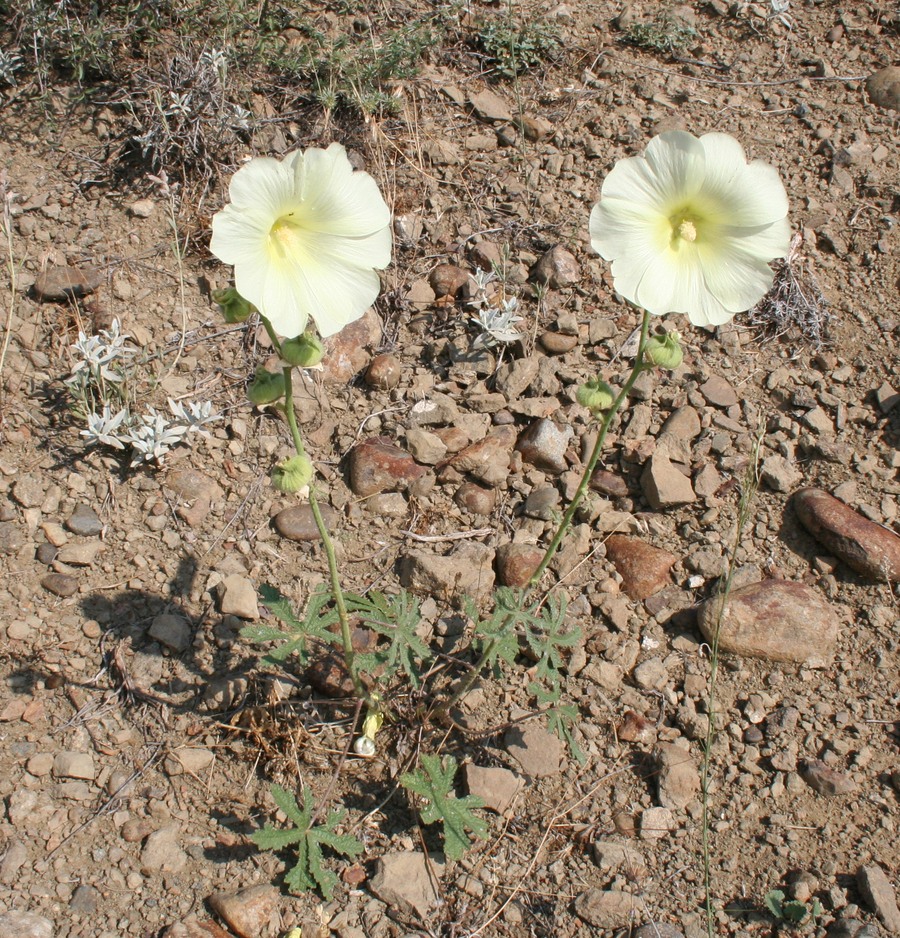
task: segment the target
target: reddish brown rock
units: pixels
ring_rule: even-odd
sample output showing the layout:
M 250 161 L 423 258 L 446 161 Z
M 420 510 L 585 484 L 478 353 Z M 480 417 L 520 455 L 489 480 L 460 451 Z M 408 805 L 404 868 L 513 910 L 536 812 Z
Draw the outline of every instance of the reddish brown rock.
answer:
M 393 443 L 386 437 L 375 437 L 361 443 L 351 451 L 349 468 L 350 486 L 355 495 L 365 497 L 385 491 L 396 491 L 405 489 L 411 483 L 425 474 L 426 469 L 416 464 L 411 455 Z
M 900 581 L 900 538 L 888 529 L 868 520 L 840 501 L 819 488 L 805 488 L 795 493 L 792 499 L 794 509 L 803 526 L 832 553 L 857 572 L 876 581 Z
M 466 447 L 449 460 L 448 465 L 459 472 L 466 472 L 488 484 L 495 485 L 505 480 L 509 473 L 509 460 L 516 441 L 516 430 L 510 426 L 501 426 L 491 432 L 483 439 Z
M 857 790 L 857 785 L 848 775 L 830 767 L 824 762 L 820 760 L 804 760 L 799 767 L 799 773 L 802 779 L 814 790 L 820 794 L 831 797 L 851 793 Z
M 531 276 L 534 281 L 548 286 L 554 289 L 558 289 L 577 284 L 581 278 L 581 271 L 579 263 L 575 257 L 568 249 L 561 245 L 556 245 L 545 253 L 539 260 L 532 271 Z
M 540 564 L 545 552 L 537 546 L 518 543 L 508 543 L 497 548 L 497 573 L 500 583 L 506 586 L 517 588 L 524 587 Z
M 273 925 L 280 924 L 279 908 L 280 894 L 278 889 L 269 885 L 257 885 L 231 893 L 218 893 L 211 896 L 209 902 L 211 908 L 239 938 L 257 938 L 268 931 Z
M 449 297 L 454 298 L 467 283 L 469 278 L 469 272 L 455 265 L 449 264 L 441 264 L 434 268 L 429 277 L 429 283 L 437 298 Z
M 92 293 L 103 281 L 103 275 L 100 271 L 90 268 L 80 268 L 69 266 L 57 266 L 44 269 L 36 278 L 32 290 L 39 300 L 48 301 L 60 301 L 69 298 L 80 298 Z
M 308 503 L 283 509 L 273 519 L 273 525 L 282 537 L 297 542 L 307 542 L 320 540 L 320 535 L 311 508 Z M 320 510 L 327 528 L 333 531 L 337 518 L 337 514 L 330 506 L 321 505 Z
M 613 498 L 621 498 L 628 496 L 628 487 L 626 481 L 619 475 L 606 469 L 596 469 L 592 475 L 590 482 L 590 488 L 595 491 Z
M 336 334 L 324 340 L 325 353 L 322 363 L 322 379 L 325 384 L 347 384 L 352 378 L 366 367 L 370 360 L 370 350 L 381 341 L 381 323 L 374 310 L 370 309 L 360 318 L 349 324 Z
M 549 331 L 542 334 L 539 339 L 540 344 L 547 353 L 551 355 L 562 355 L 567 353 L 576 347 L 578 343 L 578 336 L 565 334 L 558 332 Z
M 718 648 L 723 652 L 763 658 L 774 661 L 787 661 L 821 665 L 831 659 L 839 628 L 837 612 L 816 590 L 801 583 L 769 579 L 735 590 L 730 594 L 721 622 Z M 723 598 L 713 597 L 698 608 L 698 626 L 705 638 L 712 642 Z
M 484 487 L 472 482 L 467 482 L 462 484 L 455 494 L 454 499 L 460 507 L 474 514 L 489 515 L 496 505 L 497 493 L 496 489 Z
M 646 543 L 638 538 L 620 534 L 612 534 L 606 539 L 607 558 L 611 561 L 622 578 L 624 592 L 632 599 L 641 601 L 658 592 L 671 583 L 669 572 L 678 557 L 665 550 Z
M 384 352 L 372 359 L 366 371 L 365 380 L 370 387 L 389 390 L 397 387 L 400 381 L 402 370 L 402 363 L 394 356 Z

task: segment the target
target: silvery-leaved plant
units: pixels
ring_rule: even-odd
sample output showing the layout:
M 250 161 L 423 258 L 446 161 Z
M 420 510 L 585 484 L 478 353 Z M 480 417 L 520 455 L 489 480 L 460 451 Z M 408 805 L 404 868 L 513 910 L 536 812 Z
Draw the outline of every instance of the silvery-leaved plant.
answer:
M 477 349 L 487 348 L 500 344 L 504 345 L 513 343 L 522 339 L 522 334 L 512 326 L 524 319 L 516 314 L 518 303 L 516 297 L 507 297 L 501 300 L 500 306 L 489 306 L 481 310 L 478 315 L 471 318 L 471 323 L 481 329 L 480 333 L 473 342 L 473 346 Z
M 130 336 L 120 332 L 119 320 L 114 319 L 109 330 L 101 330 L 98 334 L 89 336 L 80 331 L 77 341 L 71 347 L 75 360 L 71 377 L 65 382 L 71 386 L 79 386 L 86 380 L 101 383 L 106 380 L 117 384 L 123 380 L 122 368 L 114 369 L 113 364 L 130 360 L 136 353 L 135 349 L 125 344 Z
M 98 444 L 106 445 L 118 450 L 123 450 L 129 438 L 127 434 L 130 415 L 126 407 L 111 415 L 110 406 L 107 402 L 103 407 L 102 413 L 87 413 L 87 429 L 80 431 L 80 435 L 86 438 L 89 445 Z
M 204 437 L 210 437 L 210 431 L 206 429 L 205 425 L 222 419 L 221 415 L 212 413 L 212 403 L 208 401 L 200 402 L 189 401 L 186 408 L 182 403 L 169 398 L 167 403 L 174 418 L 175 425 L 183 426 L 187 435 L 196 433 Z
M 145 463 L 160 463 L 165 455 L 175 446 L 184 441 L 189 431 L 188 427 L 170 422 L 169 418 L 149 407 L 149 413 L 140 417 L 129 430 L 129 441 L 134 451 L 131 464 L 132 468 Z

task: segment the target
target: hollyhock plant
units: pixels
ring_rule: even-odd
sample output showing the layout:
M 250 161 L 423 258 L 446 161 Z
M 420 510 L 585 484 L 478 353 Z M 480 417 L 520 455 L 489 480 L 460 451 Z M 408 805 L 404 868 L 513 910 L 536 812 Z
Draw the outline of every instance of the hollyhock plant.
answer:
M 229 186 L 230 203 L 213 217 L 210 249 L 222 262 L 233 265 L 237 294 L 254 305 L 277 333 L 289 339 L 301 335 L 311 317 L 323 337 L 330 336 L 361 316 L 377 297 L 381 285 L 377 271 L 389 265 L 391 253 L 390 212 L 372 176 L 353 169 L 344 147 L 334 143 L 325 150 L 314 148 L 289 154 L 282 160 L 266 157 L 254 158 L 236 172 Z
M 709 133 L 698 139 L 683 130 L 662 133 L 650 140 L 644 155 L 619 161 L 603 182 L 600 201 L 590 215 L 591 244 L 611 265 L 616 290 L 628 300 L 655 315 L 686 313 L 697 326 L 721 325 L 759 301 L 770 290 L 774 276 L 768 262 L 786 255 L 790 242 L 787 195 L 775 168 L 759 160 L 748 163 L 740 143 L 724 133 Z

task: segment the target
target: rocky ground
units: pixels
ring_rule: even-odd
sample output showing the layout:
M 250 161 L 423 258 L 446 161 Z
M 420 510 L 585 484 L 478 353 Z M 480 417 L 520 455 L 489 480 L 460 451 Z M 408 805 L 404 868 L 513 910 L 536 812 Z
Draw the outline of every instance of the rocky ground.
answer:
M 302 926 L 302 937 L 593 935 L 698 936 L 704 931 L 699 764 L 709 713 L 711 593 L 735 556 L 717 688 L 720 729 L 713 748 L 710 853 L 717 933 L 746 936 L 778 928 L 763 899 L 774 888 L 822 912 L 797 930 L 837 938 L 897 934 L 900 622 L 892 581 L 900 579 L 897 320 L 898 102 L 897 11 L 876 3 L 698 4 L 673 10 L 697 35 L 680 56 L 623 44 L 628 25 L 652 20 L 655 8 L 601 3 L 518 11 L 551 22 L 564 43 L 541 67 L 499 82 L 459 48 L 433 49 L 420 75 L 398 86 L 399 116 L 344 125 L 310 109 L 302 119 L 262 122 L 248 152 L 277 152 L 337 138 L 380 183 L 394 211 L 395 257 L 376 308 L 330 343 L 323 369 L 306 373 L 294 396 L 350 590 L 411 590 L 421 599 L 421 632 L 451 670 L 464 661 L 470 626 L 461 600 L 487 604 L 494 585 L 521 583 L 574 491 L 594 430 L 574 391 L 593 374 L 620 384 L 628 374 L 627 343 L 639 321 L 588 244 L 587 217 L 606 171 L 662 129 L 725 130 L 783 175 L 797 242 L 770 304 L 711 333 L 679 321 L 687 352 L 678 371 L 642 376 L 611 437 L 590 498 L 547 576 L 584 638 L 567 657 L 564 698 L 578 707 L 582 766 L 533 714 L 525 663 L 467 694 L 447 748 L 463 763 L 460 788 L 483 797 L 491 835 L 458 862 L 444 861 L 435 831 L 420 827 L 395 779 L 421 728 L 388 728 L 379 757 L 340 761 L 354 713 L 326 661 L 304 673 L 274 672 L 238 631 L 268 616 L 256 589 L 272 583 L 301 606 L 327 570 L 306 506 L 268 486 L 269 468 L 291 448 L 282 420 L 245 402 L 244 383 L 272 352 L 256 324 L 224 327 L 208 294 L 230 277 L 205 251 L 205 215 L 222 205 L 221 186 L 199 204 L 167 200 L 152 181 L 99 185 L 98 155 L 125 117 L 107 102 L 64 85 L 37 99 L 8 89 L 0 154 L 10 206 L 12 267 L 0 414 L 0 757 L 0 938 L 274 936 Z M 86 447 L 64 386 L 78 332 L 107 328 L 116 317 L 137 351 L 133 396 L 165 411 L 167 399 L 213 402 L 212 436 L 137 470 L 112 449 Z M 356 861 L 328 860 L 342 878 L 332 902 L 286 892 L 282 858 L 257 851 L 248 836 L 276 813 L 267 789 L 271 780 L 343 805 L 367 852 Z M 501 349 L 473 347 L 473 272 L 496 265 L 523 318 L 523 339 Z M 761 484 L 733 549 L 739 507 L 758 440 Z M 170 205 L 194 226 L 182 278 L 172 244 Z M 351 28 L 351 17 L 329 14 L 331 28 Z

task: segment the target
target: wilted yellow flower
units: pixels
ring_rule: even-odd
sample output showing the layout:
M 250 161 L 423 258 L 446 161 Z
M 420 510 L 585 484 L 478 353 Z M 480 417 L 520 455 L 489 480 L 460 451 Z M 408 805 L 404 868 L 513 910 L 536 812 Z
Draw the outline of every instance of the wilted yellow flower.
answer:
M 323 338 L 333 334 L 361 316 L 377 297 L 381 284 L 376 270 L 388 266 L 391 253 L 390 213 L 373 178 L 366 173 L 354 171 L 343 147 L 334 143 L 325 150 L 315 148 L 291 153 L 282 160 L 265 157 L 255 158 L 236 172 L 229 186 L 230 202 L 212 220 L 211 252 L 223 262 L 234 265 L 236 291 L 259 309 L 278 334 L 290 338 L 301 335 L 311 317 Z
M 611 263 L 616 290 L 633 303 L 659 316 L 672 312 L 686 313 L 695 325 L 721 325 L 758 302 L 772 286 L 773 274 L 768 261 L 787 254 L 790 238 L 787 195 L 775 168 L 759 160 L 748 163 L 739 142 L 724 133 L 709 133 L 697 139 L 685 131 L 662 132 L 648 143 L 644 156 L 625 159 L 616 164 L 603 183 L 600 200 L 590 215 L 590 234 L 593 247 Z

